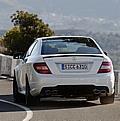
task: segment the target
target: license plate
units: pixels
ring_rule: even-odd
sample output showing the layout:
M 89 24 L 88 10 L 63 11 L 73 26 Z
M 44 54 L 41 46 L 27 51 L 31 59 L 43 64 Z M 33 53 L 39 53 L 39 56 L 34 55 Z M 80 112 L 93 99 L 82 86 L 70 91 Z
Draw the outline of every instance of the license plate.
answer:
M 62 64 L 62 70 L 84 70 L 88 71 L 88 64 L 87 63 L 85 64 Z

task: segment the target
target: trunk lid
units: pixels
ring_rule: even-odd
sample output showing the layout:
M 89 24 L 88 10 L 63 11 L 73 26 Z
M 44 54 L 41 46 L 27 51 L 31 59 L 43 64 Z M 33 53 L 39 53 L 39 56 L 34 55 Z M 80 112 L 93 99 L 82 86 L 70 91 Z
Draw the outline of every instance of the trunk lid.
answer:
M 104 58 L 103 55 L 84 55 L 68 54 L 64 55 L 60 54 L 62 55 L 43 55 L 43 59 L 49 68 L 51 70 L 52 74 L 57 75 L 84 75 L 93 74 L 97 74 L 98 71 L 102 63 Z

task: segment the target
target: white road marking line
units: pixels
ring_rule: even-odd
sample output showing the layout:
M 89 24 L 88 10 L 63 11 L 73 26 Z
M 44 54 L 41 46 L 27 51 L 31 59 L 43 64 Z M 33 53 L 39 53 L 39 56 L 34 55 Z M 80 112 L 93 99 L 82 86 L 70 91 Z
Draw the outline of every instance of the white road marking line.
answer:
M 33 116 L 33 112 L 28 108 L 24 106 L 11 102 L 4 100 L 0 99 L 1 102 L 7 103 L 18 107 L 25 110 L 27 113 L 26 117 L 24 117 L 26 118 L 22 120 L 24 121 L 30 121 L 30 118 L 31 120 Z

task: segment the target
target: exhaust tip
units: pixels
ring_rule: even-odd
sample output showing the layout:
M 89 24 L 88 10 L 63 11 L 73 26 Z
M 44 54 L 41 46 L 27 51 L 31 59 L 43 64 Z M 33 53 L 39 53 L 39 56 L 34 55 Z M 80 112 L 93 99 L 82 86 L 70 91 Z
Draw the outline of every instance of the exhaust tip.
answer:
M 93 91 L 95 95 L 99 95 L 100 94 L 100 90 L 94 89 Z
M 106 96 L 107 93 L 106 90 L 102 90 L 94 89 L 93 91 L 95 95 Z

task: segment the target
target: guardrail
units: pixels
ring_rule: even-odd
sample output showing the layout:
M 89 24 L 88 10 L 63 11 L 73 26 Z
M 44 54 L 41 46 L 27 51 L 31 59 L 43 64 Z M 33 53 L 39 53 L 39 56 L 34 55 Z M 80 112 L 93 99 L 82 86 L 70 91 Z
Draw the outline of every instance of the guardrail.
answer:
M 14 69 L 16 65 L 21 61 L 15 59 L 14 60 L 12 56 L 8 56 L 1 54 L 0 55 L 0 75 L 8 76 L 9 77 L 13 77 L 14 75 Z
M 119 96 L 120 94 L 120 70 L 116 70 L 114 71 L 115 77 L 115 94 Z
M 14 69 L 16 65 L 21 61 L 16 59 L 15 58 L 14 60 L 12 56 L 8 56 L 1 54 L 0 55 L 0 75 L 4 75 L 9 77 L 13 77 L 14 75 Z M 115 75 L 115 93 L 116 95 L 120 95 L 120 70 L 116 70 L 114 71 Z

